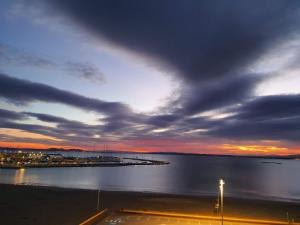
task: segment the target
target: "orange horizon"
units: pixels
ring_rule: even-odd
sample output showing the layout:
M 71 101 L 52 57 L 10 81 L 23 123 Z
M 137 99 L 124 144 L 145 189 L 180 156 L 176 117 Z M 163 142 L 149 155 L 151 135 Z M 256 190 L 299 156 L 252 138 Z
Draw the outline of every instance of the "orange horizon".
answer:
M 156 152 L 171 152 L 184 153 L 205 154 L 218 155 L 222 154 L 233 155 L 277 155 L 281 156 L 285 155 L 298 154 L 300 153 L 300 147 L 285 146 L 282 142 L 269 140 L 253 141 L 235 141 L 227 142 L 224 140 L 221 142 L 209 142 L 194 140 L 166 139 L 149 139 L 127 140 L 120 140 L 117 142 L 110 142 L 108 146 L 104 143 L 92 146 L 87 143 L 83 145 L 77 143 L 71 144 L 64 144 L 64 140 L 45 135 L 42 135 L 16 129 L 0 129 L 0 134 L 4 134 L 16 139 L 21 138 L 29 138 L 36 141 L 29 142 L 21 141 L 12 142 L 12 139 L 4 141 L 0 141 L 0 147 L 17 148 L 25 148 L 45 150 L 51 148 L 58 148 L 67 150 L 70 149 L 77 149 L 89 151 L 98 150 L 105 150 L 109 146 L 109 150 L 145 153 Z M 47 144 L 43 143 L 46 139 Z
M 78 147 L 74 146 L 69 146 L 51 145 L 35 143 L 31 143 L 19 142 L 18 143 L 12 142 L 0 142 L 0 147 L 3 148 L 14 148 L 18 149 L 25 148 L 37 149 L 46 150 L 50 148 L 54 148 L 71 149 L 78 149 Z M 82 148 L 81 148 L 79 149 L 86 150 Z
M 280 156 L 298 154 L 300 151 L 298 148 L 291 148 L 274 146 L 260 145 L 236 145 L 224 144 L 213 146 L 206 147 L 206 150 L 196 149 L 189 149 L 188 151 L 189 147 L 184 147 L 179 149 L 175 147 L 171 147 L 172 151 L 168 145 L 163 149 L 159 148 L 135 147 L 130 147 L 123 144 L 116 144 L 107 150 L 128 152 L 143 153 L 159 152 L 166 153 L 170 152 L 175 153 L 199 154 L 220 155 L 258 155 L 262 156 L 267 155 L 276 155 Z M 50 148 L 56 148 L 65 150 L 74 149 L 78 149 L 84 151 L 93 151 L 93 149 L 85 147 L 74 146 L 70 145 L 52 145 L 35 143 L 31 143 L 19 142 L 20 143 L 12 142 L 0 142 L 0 148 L 30 149 L 41 150 L 46 150 Z M 102 146 L 96 146 L 97 151 L 101 150 L 105 151 L 105 149 L 101 149 Z M 210 150 L 214 147 L 214 151 Z

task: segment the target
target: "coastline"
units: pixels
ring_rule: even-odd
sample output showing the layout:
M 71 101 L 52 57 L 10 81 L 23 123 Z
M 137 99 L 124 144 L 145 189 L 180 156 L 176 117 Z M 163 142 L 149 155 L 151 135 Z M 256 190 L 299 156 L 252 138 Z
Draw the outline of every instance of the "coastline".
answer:
M 0 184 L 0 201 L 1 221 L 7 225 L 14 224 L 33 225 L 37 224 L 50 225 L 58 224 L 65 225 L 78 224 L 82 221 L 96 212 L 97 198 L 97 190 L 77 189 L 43 186 L 36 186 Z M 120 191 L 100 191 L 100 206 L 114 210 L 118 210 L 122 208 L 128 209 L 145 210 L 153 210 L 197 214 L 213 215 L 213 209 L 215 201 L 215 197 L 205 196 L 184 196 L 169 194 L 148 193 Z M 248 218 L 271 219 L 286 221 L 287 211 L 291 217 L 295 218 L 295 222 L 300 222 L 300 203 L 273 201 L 252 199 L 241 199 L 226 197 L 224 212 L 227 216 L 235 216 Z
M 25 165 L 19 166 L 11 165 L 13 166 L 7 165 L 0 165 L 0 169 L 18 169 L 37 168 L 58 168 L 77 167 L 113 167 L 132 166 L 138 166 L 140 165 L 145 166 L 164 165 L 169 164 L 169 162 L 165 162 L 161 161 L 159 162 L 154 162 L 146 163 L 148 162 L 134 163 L 104 163 L 84 164 L 57 164 L 33 165 Z

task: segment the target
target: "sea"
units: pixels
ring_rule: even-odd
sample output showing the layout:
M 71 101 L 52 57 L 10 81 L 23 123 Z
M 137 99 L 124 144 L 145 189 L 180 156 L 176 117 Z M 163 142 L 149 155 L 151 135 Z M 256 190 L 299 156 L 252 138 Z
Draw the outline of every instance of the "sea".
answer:
M 192 155 L 156 154 L 114 153 L 64 152 L 63 154 L 80 157 L 99 155 L 106 155 L 110 156 L 140 158 L 147 159 L 168 161 L 170 164 L 162 165 L 147 165 L 112 167 L 37 168 L 19 169 L 0 169 L 0 183 L 22 185 L 51 186 L 69 188 L 122 191 L 130 191 L 173 194 L 197 196 L 217 196 L 219 192 L 219 182 L 221 178 L 225 181 L 224 190 L 224 196 L 229 197 L 258 199 L 293 202 L 300 202 L 300 160 L 251 158 L 241 157 L 202 156 Z

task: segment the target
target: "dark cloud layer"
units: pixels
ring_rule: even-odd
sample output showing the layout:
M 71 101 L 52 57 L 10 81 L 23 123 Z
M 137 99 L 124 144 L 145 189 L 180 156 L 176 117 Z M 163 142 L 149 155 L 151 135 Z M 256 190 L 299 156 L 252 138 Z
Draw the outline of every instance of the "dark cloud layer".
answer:
M 218 127 L 209 131 L 209 135 L 217 137 L 224 137 L 234 139 L 261 140 L 261 139 L 274 140 L 280 140 L 299 141 L 300 129 L 300 95 L 276 95 L 270 96 L 259 97 L 251 101 L 245 103 L 235 111 L 236 115 L 224 119 L 224 125 Z
M 79 142 L 85 141 L 86 145 L 97 140 L 93 136 L 101 132 L 101 127 L 97 126 L 89 125 L 76 121 L 69 120 L 64 118 L 46 114 L 35 113 L 25 112 L 17 112 L 5 110 L 0 110 L 5 112 L 5 114 L 12 115 L 14 116 L 2 116 L 0 123 L 1 128 L 16 129 L 38 134 L 45 135 L 59 140 L 63 140 L 63 145 L 73 145 L 71 144 L 83 145 Z M 30 117 L 34 117 L 41 121 L 51 123 L 56 126 L 50 126 L 33 124 L 29 121 Z M 38 143 L 48 144 L 49 139 L 41 139 Z M 26 118 L 28 122 L 24 123 L 18 123 L 19 118 L 23 119 Z M 62 142 L 53 139 L 51 142 L 53 144 L 62 144 Z M 19 141 L 26 141 L 24 140 L 18 140 Z M 36 140 L 32 142 L 39 141 Z
M 141 139 L 152 139 L 169 138 L 174 139 L 187 138 L 198 139 L 205 138 L 212 139 L 219 138 L 237 140 L 278 140 L 299 142 L 300 120 L 300 95 L 287 95 L 285 96 L 269 96 L 261 97 L 247 102 L 232 111 L 235 115 L 219 119 L 213 119 L 208 116 L 190 117 L 185 117 L 173 114 L 149 115 L 143 115 L 127 117 L 109 117 L 99 120 L 103 123 L 96 125 L 90 125 L 77 121 L 70 120 L 56 116 L 45 114 L 25 112 L 16 112 L 5 110 L 0 110 L 1 121 L 0 124 L 1 128 L 19 129 L 26 131 L 49 136 L 64 140 L 64 144 L 74 144 L 87 146 L 100 141 L 104 142 L 116 139 L 120 140 Z M 26 123 L 19 123 L 18 121 L 29 117 L 34 117 L 41 121 L 55 124 L 54 127 Z M 158 133 L 154 130 L 164 128 L 166 130 Z
M 299 17 L 300 2 L 295 0 L 290 1 L 280 0 L 267 0 L 263 1 L 257 0 L 244 2 L 229 0 L 223 2 L 210 0 L 204 1 L 191 0 L 187 1 L 176 0 L 150 1 L 128 0 L 124 1 L 106 0 L 91 0 L 85 1 L 75 0 L 46 0 L 52 10 L 68 17 L 95 36 L 107 40 L 117 46 L 140 55 L 151 63 L 155 63 L 158 68 L 163 68 L 184 82 L 179 95 L 167 108 L 179 107 L 175 112 L 186 116 L 220 108 L 240 103 L 252 97 L 253 91 L 258 82 L 263 79 L 248 72 L 251 66 L 269 49 L 287 40 L 294 35 L 299 33 Z
M 227 121 L 226 125 L 210 131 L 209 130 L 208 135 L 214 137 L 229 138 L 235 140 L 269 140 L 294 141 L 299 142 L 299 133 L 300 128 L 299 117 L 297 118 L 289 118 L 282 120 L 255 121 L 249 120 Z
M 251 101 L 250 101 L 241 108 L 237 117 L 241 119 L 258 120 L 267 120 L 282 119 L 292 117 L 296 117 L 300 116 L 300 94 L 296 95 L 275 95 L 269 96 L 259 97 Z
M 217 109 L 239 103 L 248 98 L 252 96 L 254 88 L 261 79 L 256 75 L 250 74 L 247 76 L 241 76 L 230 79 L 222 79 L 215 82 L 201 87 L 197 86 L 188 86 L 182 93 L 181 97 L 175 101 L 181 106 L 179 110 L 182 114 L 186 115 L 190 115 L 211 110 Z
M 67 119 L 55 116 L 46 114 L 37 113 L 25 112 L 27 113 L 23 113 L 23 114 L 34 117 L 40 120 L 40 121 L 52 123 L 69 123 L 70 121 L 71 120 L 67 120 Z
M 71 18 L 75 22 L 96 36 L 106 39 L 117 46 L 142 56 L 151 62 L 155 62 L 158 68 L 163 68 L 176 74 L 183 83 L 178 99 L 172 101 L 168 108 L 176 107 L 175 112 L 184 116 L 196 114 L 209 110 L 213 110 L 239 103 L 250 98 L 256 85 L 260 81 L 256 75 L 251 74 L 247 71 L 256 60 L 269 49 L 283 41 L 299 31 L 299 11 L 300 5 L 299 1 L 272 0 L 260 1 L 256 0 L 244 2 L 234 1 L 183 1 L 179 0 L 151 1 L 130 0 L 126 1 L 104 0 L 99 1 L 95 0 L 84 1 L 76 0 L 48 0 L 51 9 Z
M 0 109 L 0 119 L 3 120 L 22 120 L 26 118 L 26 116 L 22 114 L 16 112 L 3 109 Z
M 164 114 L 160 115 L 155 115 L 149 118 L 147 121 L 148 124 L 153 126 L 156 127 L 168 127 L 175 123 L 178 120 L 182 118 L 182 116 L 181 115 L 171 114 Z
M 55 88 L 44 84 L 31 82 L 29 81 L 11 77 L 0 73 L 0 96 L 11 100 L 17 103 L 21 104 L 25 104 L 30 103 L 36 101 L 40 101 L 56 103 L 60 103 L 76 107 L 87 110 L 94 111 L 110 115 L 119 114 L 121 115 L 130 113 L 131 111 L 126 105 L 118 102 L 109 102 L 98 100 L 99 99 L 88 98 L 81 95 L 66 91 Z
M 186 1 L 176 0 L 150 1 L 128 0 L 124 1 L 108 0 L 90 0 L 86 1 L 76 0 L 48 0 L 55 6 L 57 10 L 70 17 L 87 30 L 120 46 L 143 56 L 148 56 L 159 64 L 177 72 L 178 77 L 190 82 L 201 81 L 234 74 L 238 74 L 266 50 L 293 32 L 298 30 L 298 19 L 299 1 L 271 0 L 262 1 L 258 0 L 244 2 L 231 0 L 223 1 L 202 1 L 192 0 Z

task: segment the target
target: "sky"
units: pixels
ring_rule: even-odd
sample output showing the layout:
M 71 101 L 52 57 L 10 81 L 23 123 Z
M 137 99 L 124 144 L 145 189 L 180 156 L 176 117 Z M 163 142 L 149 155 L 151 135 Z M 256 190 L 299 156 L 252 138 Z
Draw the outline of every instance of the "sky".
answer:
M 300 2 L 296 0 L 253 0 L 249 1 L 219 0 L 167 0 L 151 1 L 129 0 L 1 0 L 0 8 L 0 146 L 25 148 L 78 148 L 88 150 L 110 150 L 144 152 L 171 152 L 217 154 L 264 155 L 284 155 L 300 153 L 300 55 Z

